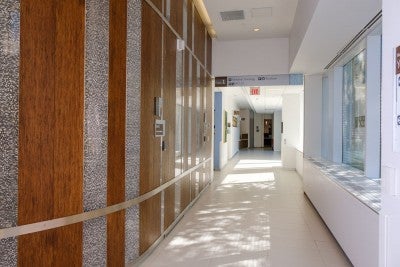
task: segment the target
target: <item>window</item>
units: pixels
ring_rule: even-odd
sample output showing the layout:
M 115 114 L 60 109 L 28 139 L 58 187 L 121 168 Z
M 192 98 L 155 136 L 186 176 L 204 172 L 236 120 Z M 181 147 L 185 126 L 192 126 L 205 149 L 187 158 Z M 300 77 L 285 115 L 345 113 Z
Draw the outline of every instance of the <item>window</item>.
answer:
M 343 103 L 343 116 L 342 127 L 343 133 L 342 152 L 343 150 L 342 159 L 343 163 L 350 165 L 360 170 L 364 170 L 365 152 L 365 140 L 366 130 L 365 125 L 366 103 L 366 66 L 365 51 L 362 51 L 344 66 Z

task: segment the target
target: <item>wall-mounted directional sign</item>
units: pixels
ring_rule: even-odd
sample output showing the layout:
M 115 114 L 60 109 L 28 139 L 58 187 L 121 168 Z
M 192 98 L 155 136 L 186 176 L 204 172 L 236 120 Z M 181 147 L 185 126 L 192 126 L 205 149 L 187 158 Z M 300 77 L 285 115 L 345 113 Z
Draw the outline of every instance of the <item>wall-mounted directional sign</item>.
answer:
M 230 87 L 253 86 L 273 86 L 296 85 L 303 85 L 303 74 L 281 74 L 277 75 L 255 75 L 237 76 L 233 76 L 215 77 L 215 87 Z

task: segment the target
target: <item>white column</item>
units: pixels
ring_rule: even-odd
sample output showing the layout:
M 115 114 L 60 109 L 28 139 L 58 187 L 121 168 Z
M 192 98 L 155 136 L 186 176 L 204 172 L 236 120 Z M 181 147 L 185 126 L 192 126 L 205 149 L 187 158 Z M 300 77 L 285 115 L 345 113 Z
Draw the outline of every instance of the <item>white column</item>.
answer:
M 301 150 L 300 133 L 301 129 L 300 124 L 300 113 L 301 106 L 299 94 L 283 94 L 282 109 L 283 132 L 282 137 L 281 145 L 281 149 L 282 167 L 289 169 L 295 169 L 296 165 L 296 149 Z
M 332 111 L 331 109 L 332 105 L 330 105 L 331 99 L 334 97 L 330 97 L 331 91 L 329 87 L 329 76 L 324 76 L 322 79 L 322 128 L 321 135 L 322 133 L 321 155 L 324 159 L 331 160 L 331 156 L 332 152 L 331 153 L 332 143 L 332 125 L 333 121 L 329 117 Z
M 304 155 L 314 157 L 321 157 L 321 150 L 322 122 L 322 75 L 305 75 L 304 96 Z
M 382 206 L 380 214 L 380 267 L 393 267 L 400 266 L 400 168 L 400 154 L 393 151 L 393 141 L 395 125 L 395 112 L 394 108 L 395 102 L 395 64 L 394 59 L 395 55 L 394 48 L 400 45 L 400 31 L 398 25 L 400 25 L 399 6 L 398 0 L 383 0 L 383 31 L 382 54 L 382 112 L 381 116 L 382 126 L 382 197 Z
M 373 178 L 380 178 L 380 102 L 381 80 L 381 36 L 367 36 L 367 71 L 366 75 L 367 79 L 366 82 L 367 86 L 366 99 L 366 120 L 365 124 L 366 128 L 366 140 L 365 163 L 365 176 Z
M 273 128 L 274 136 L 274 151 L 281 151 L 281 131 L 282 115 L 282 111 L 275 111 L 274 114 L 274 124 Z

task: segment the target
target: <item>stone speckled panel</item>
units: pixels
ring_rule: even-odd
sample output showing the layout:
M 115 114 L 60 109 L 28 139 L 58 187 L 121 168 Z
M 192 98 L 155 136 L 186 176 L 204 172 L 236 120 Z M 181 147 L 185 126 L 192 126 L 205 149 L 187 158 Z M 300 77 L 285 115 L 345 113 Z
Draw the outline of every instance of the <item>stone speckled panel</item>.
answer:
M 16 226 L 17 222 L 18 194 L 18 132 L 19 88 L 20 24 L 20 12 L 19 1 L 15 0 L 1 0 L 0 3 L 0 228 L 6 228 Z M 17 238 L 0 239 L 0 266 L 16 266 L 17 262 Z
M 14 237 L 12 238 L 0 239 L 0 266 L 3 267 L 8 267 L 17 266 L 17 239 L 18 238 Z
M 83 266 L 107 266 L 106 247 L 106 241 L 107 243 L 106 233 L 107 229 L 106 224 L 106 217 L 100 217 L 95 219 L 84 222 L 83 235 L 84 235 L 83 248 Z
M 141 0 L 128 0 L 128 31 L 127 66 L 127 92 L 126 139 L 126 199 L 132 199 L 139 196 L 139 192 L 140 154 L 140 129 L 141 91 Z
M 125 226 L 126 232 L 126 242 L 125 240 L 126 249 L 125 253 L 126 257 L 126 263 L 131 263 L 135 261 L 139 256 L 139 206 L 137 205 L 126 210 L 125 216 L 126 220 Z
M 107 167 L 108 101 L 109 37 L 109 0 L 86 0 L 86 7 L 85 66 L 85 102 L 84 165 L 84 210 L 88 211 L 106 207 L 107 199 Z M 106 266 L 107 251 L 106 222 L 106 218 L 99 218 L 91 221 L 84 222 L 84 228 L 83 247 L 84 245 L 83 257 L 85 266 Z
M 126 149 L 125 153 L 126 167 L 125 199 L 129 200 L 139 196 L 140 154 L 140 125 L 141 103 L 141 24 L 142 18 L 141 9 L 141 0 L 128 0 L 127 37 L 127 77 L 126 108 Z M 125 260 L 127 263 L 135 261 L 139 255 L 139 211 L 138 207 L 133 207 L 127 210 L 126 214 L 125 255 Z

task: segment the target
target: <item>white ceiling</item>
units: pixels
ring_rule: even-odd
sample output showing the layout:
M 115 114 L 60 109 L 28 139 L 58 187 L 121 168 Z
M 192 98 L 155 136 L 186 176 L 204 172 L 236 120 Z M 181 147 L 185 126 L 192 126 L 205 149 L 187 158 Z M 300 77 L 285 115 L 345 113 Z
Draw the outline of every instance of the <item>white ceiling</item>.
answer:
M 327 65 L 344 47 L 382 8 L 382 0 L 319 0 L 318 4 L 309 25 L 290 70 L 291 73 L 299 73 L 310 74 L 321 73 Z
M 300 94 L 303 90 L 303 86 L 260 86 L 260 95 L 250 95 L 250 87 L 234 87 L 218 88 L 218 91 L 220 91 L 232 98 L 235 103 L 237 104 L 239 109 L 247 109 L 252 110 L 260 114 L 270 114 L 274 113 L 274 111 L 282 109 L 282 98 L 284 94 Z
M 204 0 L 204 3 L 216 32 L 218 40 L 241 40 L 263 38 L 274 38 L 289 37 L 293 22 L 298 0 Z M 243 10 L 245 18 L 244 20 L 231 21 L 222 21 L 220 14 L 220 12 L 227 11 L 236 11 L 238 10 Z M 252 30 L 259 27 L 260 31 L 256 32 Z
M 290 62 L 290 73 L 296 73 L 311 74 L 322 73 L 325 67 L 337 54 L 381 9 L 383 0 L 313 0 L 317 1 L 315 10 L 303 36 L 301 40 L 299 49 L 295 52 L 293 62 Z M 298 4 L 306 3 L 296 0 L 203 0 L 219 40 L 236 40 L 283 37 L 289 38 Z M 282 108 L 282 95 L 288 88 L 282 87 L 280 88 L 261 88 L 261 95 L 257 97 L 249 95 L 249 88 L 230 88 L 221 90 L 231 93 L 240 108 L 253 110 L 258 113 L 271 113 Z M 237 10 L 244 10 L 245 20 L 223 22 L 219 12 L 226 11 L 234 11 Z M 272 8 L 271 16 L 252 18 L 252 12 L 253 8 Z M 260 32 L 254 32 L 253 28 L 260 28 Z

